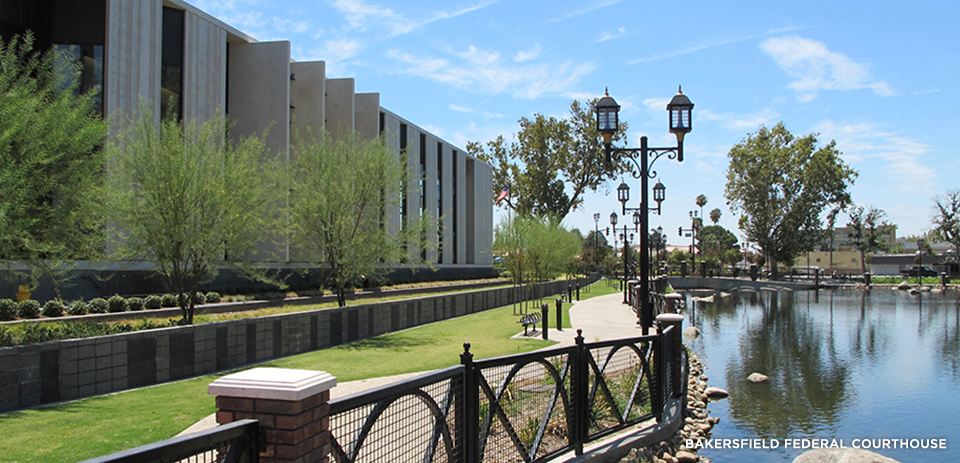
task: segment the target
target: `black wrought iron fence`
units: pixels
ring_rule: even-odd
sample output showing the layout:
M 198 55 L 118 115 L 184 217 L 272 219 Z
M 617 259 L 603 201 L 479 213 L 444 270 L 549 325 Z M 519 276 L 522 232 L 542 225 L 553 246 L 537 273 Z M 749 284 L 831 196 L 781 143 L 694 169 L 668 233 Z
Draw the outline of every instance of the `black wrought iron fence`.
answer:
M 432 462 L 539 462 L 571 450 L 581 452 L 584 444 L 630 426 L 660 418 L 667 400 L 678 395 L 685 383 L 668 377 L 671 372 L 684 370 L 676 362 L 685 361 L 669 343 L 676 343 L 674 328 L 665 328 L 661 334 L 586 344 L 578 329 L 577 345 L 504 357 L 474 361 L 469 344 L 465 344 L 460 365 L 394 385 L 330 401 L 330 425 L 333 461 L 347 463 L 382 461 L 427 463 Z
M 457 425 L 458 410 L 463 408 L 463 366 L 456 366 L 400 383 L 339 399 L 331 400 L 329 426 L 332 442 L 331 460 L 340 463 L 379 462 L 462 462 L 463 435 L 456 436 L 462 426 Z
M 259 426 L 257 420 L 246 419 L 238 421 L 200 432 L 170 439 L 88 460 L 80 463 L 198 463 L 257 463 L 259 456 Z

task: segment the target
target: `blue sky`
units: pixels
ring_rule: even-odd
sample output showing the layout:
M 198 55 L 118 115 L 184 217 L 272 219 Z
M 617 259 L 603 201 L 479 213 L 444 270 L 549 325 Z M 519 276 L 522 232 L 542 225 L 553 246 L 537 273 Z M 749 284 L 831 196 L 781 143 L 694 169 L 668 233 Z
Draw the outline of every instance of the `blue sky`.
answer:
M 676 139 L 668 133 L 665 106 L 680 85 L 694 103 L 694 130 L 686 137 L 684 163 L 662 159 L 653 166 L 668 189 L 662 217 L 651 216 L 651 226 L 663 225 L 671 244 L 689 243 L 676 235 L 677 226 L 687 226 L 696 195 L 708 196 L 707 211 L 718 207 L 724 212 L 720 224 L 740 235 L 723 196 L 728 150 L 762 125 L 772 126 L 781 120 L 795 136 L 818 132 L 822 145 L 834 139 L 846 162 L 860 172 L 852 191 L 854 202 L 884 209 L 901 236 L 922 233 L 930 228 L 934 196 L 960 187 L 960 118 L 960 51 L 960 1 L 646 2 L 631 0 L 560 1 L 428 0 L 393 2 L 374 0 L 194 0 L 193 4 L 261 41 L 290 40 L 294 60 L 326 60 L 329 77 L 354 77 L 358 92 L 379 92 L 382 106 L 458 145 L 516 134 L 518 119 L 536 114 L 564 117 L 572 100 L 601 96 L 606 86 L 622 108 L 621 119 L 630 122 L 629 146 L 637 146 L 643 134 L 656 146 L 672 145 Z M 593 213 L 601 213 L 600 229 L 620 206 L 615 195 L 619 179 L 587 198 L 584 208 L 570 215 L 565 225 L 586 231 L 594 228 Z M 639 198 L 639 181 L 628 178 L 634 198 Z

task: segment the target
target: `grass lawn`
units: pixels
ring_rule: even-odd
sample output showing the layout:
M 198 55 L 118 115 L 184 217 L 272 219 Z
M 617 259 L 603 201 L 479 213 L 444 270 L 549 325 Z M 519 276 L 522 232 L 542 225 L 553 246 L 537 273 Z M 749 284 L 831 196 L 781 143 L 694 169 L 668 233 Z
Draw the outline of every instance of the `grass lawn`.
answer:
M 210 375 L 141 389 L 0 415 L 0 462 L 74 462 L 170 438 L 215 410 L 214 398 L 206 393 L 206 386 L 221 375 Z M 463 342 L 470 342 L 476 358 L 486 358 L 531 351 L 555 344 L 541 339 L 508 339 L 522 330 L 511 305 L 348 344 L 271 361 L 257 366 L 323 370 L 337 377 L 339 382 L 436 369 L 458 364 Z M 602 281 L 595 284 L 589 292 L 581 290 L 581 299 L 615 292 Z M 564 327 L 569 328 L 569 304 L 564 303 Z M 551 304 L 551 315 L 555 315 L 555 306 Z M 552 330 L 550 336 L 555 338 L 559 334 Z M 562 336 L 576 335 L 568 330 Z

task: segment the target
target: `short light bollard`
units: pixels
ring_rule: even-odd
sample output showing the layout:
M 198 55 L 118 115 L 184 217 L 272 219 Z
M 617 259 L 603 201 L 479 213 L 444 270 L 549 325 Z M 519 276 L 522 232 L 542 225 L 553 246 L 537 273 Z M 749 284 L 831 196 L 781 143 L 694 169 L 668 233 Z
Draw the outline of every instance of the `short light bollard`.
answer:
M 548 340 L 549 320 L 548 322 L 549 316 L 549 307 L 547 303 L 543 303 L 541 307 L 542 317 L 542 340 Z
M 863 274 L 864 278 L 864 282 L 865 286 L 871 286 L 871 274 L 868 272 L 867 272 Z
M 667 328 L 672 326 L 674 331 L 674 341 L 672 346 L 665 346 L 665 348 L 673 349 L 673 357 L 674 361 L 671 364 L 671 370 L 667 373 L 670 375 L 673 386 L 673 397 L 678 397 L 682 395 L 684 380 L 682 377 L 682 371 L 680 359 L 682 354 L 682 327 L 684 316 L 677 314 L 670 313 L 658 315 L 656 319 L 658 327 L 658 334 L 662 334 Z
M 563 301 L 561 297 L 556 300 L 556 310 L 557 320 L 556 325 L 558 331 L 562 331 L 562 309 Z
M 941 286 L 942 288 L 946 288 L 949 282 L 948 275 L 946 272 L 941 272 L 940 276 L 941 282 Z
M 216 418 L 220 425 L 243 419 L 257 419 L 265 441 L 261 446 L 260 461 L 279 462 L 326 461 L 330 451 L 329 408 L 330 389 L 336 385 L 336 378 L 326 372 L 277 368 L 255 368 L 219 378 L 208 386 L 208 394 L 216 396 L 217 413 Z

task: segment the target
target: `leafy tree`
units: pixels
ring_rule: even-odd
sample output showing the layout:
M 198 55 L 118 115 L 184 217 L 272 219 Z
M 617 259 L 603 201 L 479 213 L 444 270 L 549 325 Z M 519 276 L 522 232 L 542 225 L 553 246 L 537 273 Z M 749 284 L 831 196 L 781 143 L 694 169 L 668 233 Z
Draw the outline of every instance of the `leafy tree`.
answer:
M 403 262 L 424 264 L 422 260 L 412 261 L 422 253 L 408 251 L 408 244 L 414 244 L 418 250 L 427 248 L 427 224 L 432 221 L 427 214 L 417 226 L 402 229 L 389 223 L 387 214 L 398 209 L 403 186 L 411 183 L 404 180 L 406 172 L 401 160 L 382 137 L 364 142 L 352 131 L 338 135 L 308 132 L 296 135 L 290 168 L 290 190 L 289 213 L 292 243 L 306 253 L 308 260 L 323 265 L 326 270 L 325 283 L 333 288 L 341 307 L 346 305 L 346 290 L 363 278 L 373 281 L 381 280 L 391 268 Z
M 940 239 L 949 242 L 954 245 L 955 251 L 955 255 L 960 256 L 960 190 L 948 191 L 944 196 L 938 196 L 935 201 L 935 214 L 933 218 L 934 230 Z
M 867 253 L 887 249 L 887 244 L 881 240 L 882 232 L 889 224 L 884 220 L 886 213 L 880 209 L 876 209 L 872 206 L 865 207 L 856 205 L 851 208 L 848 214 L 850 219 L 850 225 L 853 230 L 849 235 L 852 243 L 859 252 L 862 265 L 862 272 L 867 274 L 865 255 Z
M 6 42 L 0 39 L 0 259 L 10 270 L 16 262 L 29 267 L 33 285 L 44 274 L 58 281 L 56 268 L 75 259 L 90 259 L 99 255 L 103 246 L 99 191 L 104 163 L 102 145 L 108 127 L 95 109 L 95 90 L 79 94 L 80 68 L 65 55 L 53 49 L 43 53 L 33 51 L 34 37 L 29 33 Z
M 612 249 L 603 233 L 591 230 L 583 240 L 581 254 L 581 260 L 589 264 L 591 269 L 597 268 L 601 263 L 605 259 L 612 254 Z
M 592 109 L 597 100 L 583 102 L 575 101 L 571 102 L 569 118 L 561 119 L 536 114 L 532 119 L 522 118 L 516 142 L 508 144 L 502 135 L 484 146 L 476 141 L 467 144 L 467 152 L 494 166 L 493 190 L 495 195 L 509 186 L 511 193 L 503 204 L 520 214 L 542 217 L 550 216 L 560 221 L 582 204 L 584 193 L 596 190 L 603 183 L 625 169 L 626 165 L 606 165 L 600 136 L 595 127 L 595 119 Z M 618 139 L 625 139 L 627 124 L 621 122 Z
M 283 197 L 275 173 L 281 171 L 278 162 L 269 156 L 261 137 L 247 137 L 234 144 L 227 135 L 228 124 L 225 117 L 218 115 L 201 124 L 194 120 L 182 122 L 170 117 L 157 123 L 148 104 L 141 104 L 139 117 L 127 121 L 108 145 L 108 191 L 111 243 L 114 258 L 153 262 L 171 290 L 177 294 L 183 324 L 192 324 L 198 286 L 215 278 L 221 266 L 229 267 L 252 278 L 267 280 L 264 273 L 249 262 L 256 253 L 258 244 L 275 229 L 278 205 Z
M 717 225 L 722 215 L 722 211 L 718 208 L 714 208 L 716 209 L 711 210 L 709 216 L 710 214 L 710 218 L 714 225 Z
M 858 174 L 843 162 L 834 141 L 818 149 L 817 133 L 798 138 L 794 137 L 781 122 L 771 129 L 763 127 L 730 149 L 725 194 L 733 211 L 741 214 L 739 225 L 749 241 L 758 244 L 770 265 L 772 277 L 777 278 L 777 262 L 791 262 L 798 254 L 819 244 L 822 236 L 821 215 L 826 209 L 840 207 L 850 203 L 849 187 Z
M 514 284 L 524 284 L 534 281 L 544 281 L 554 278 L 562 273 L 570 262 L 582 248 L 583 242 L 578 232 L 564 230 L 556 221 L 510 213 L 504 217 L 496 228 L 493 249 L 501 264 L 509 273 Z

